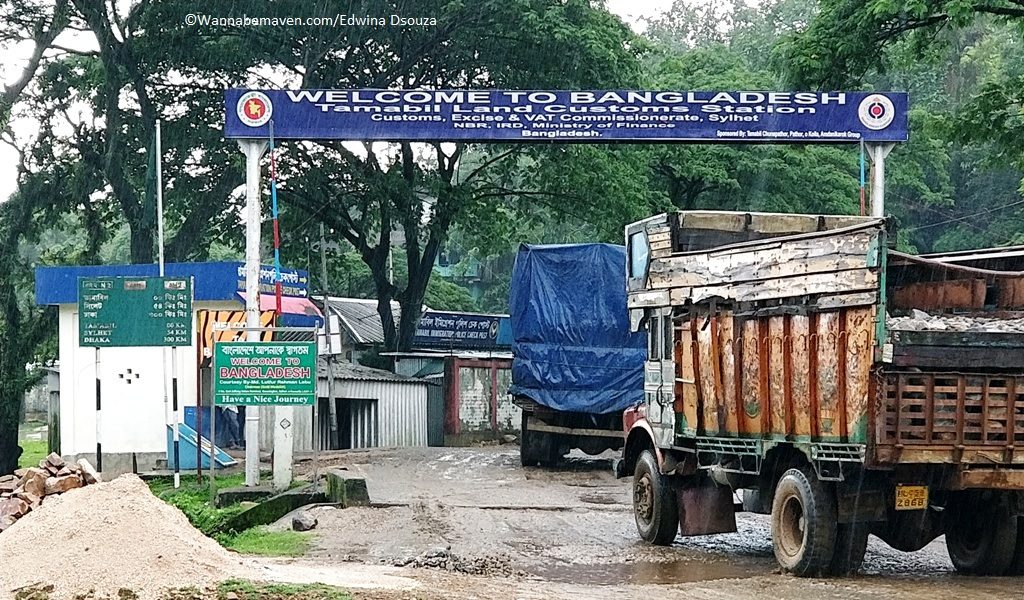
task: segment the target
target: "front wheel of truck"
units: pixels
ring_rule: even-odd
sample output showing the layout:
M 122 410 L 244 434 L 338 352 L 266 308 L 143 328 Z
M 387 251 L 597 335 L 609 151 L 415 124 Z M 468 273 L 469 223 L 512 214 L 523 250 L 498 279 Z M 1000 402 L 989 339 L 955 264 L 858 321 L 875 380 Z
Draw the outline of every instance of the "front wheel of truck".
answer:
M 946 544 L 951 561 L 958 572 L 974 575 L 1003 575 L 1013 564 L 1018 533 L 1016 520 L 1011 514 L 1009 509 L 996 494 L 970 491 L 962 492 L 946 506 Z
M 807 472 L 800 469 L 789 469 L 781 477 L 776 487 L 772 508 L 771 531 L 775 556 L 782 569 L 801 577 L 813 577 L 831 574 L 837 534 L 837 516 L 836 501 L 832 491 L 816 477 L 813 471 Z
M 679 527 L 679 516 L 676 495 L 667 476 L 661 474 L 654 454 L 649 450 L 643 450 L 637 462 L 633 482 L 633 505 L 637 529 L 641 538 L 650 543 L 663 546 L 670 545 L 675 538 Z

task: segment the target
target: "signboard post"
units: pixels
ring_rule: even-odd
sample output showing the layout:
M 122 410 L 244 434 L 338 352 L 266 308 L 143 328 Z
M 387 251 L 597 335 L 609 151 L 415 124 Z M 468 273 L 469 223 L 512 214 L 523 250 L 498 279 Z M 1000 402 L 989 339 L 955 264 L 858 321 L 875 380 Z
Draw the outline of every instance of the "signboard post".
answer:
M 414 336 L 414 343 L 418 345 L 452 348 L 492 348 L 496 346 L 499 323 L 502 315 L 494 315 L 442 312 L 429 310 L 424 312 L 419 321 Z
M 102 472 L 102 381 L 100 375 L 100 349 L 104 347 L 171 347 L 173 354 L 175 346 L 192 344 L 192 317 L 193 285 L 190 277 L 98 277 L 78 279 L 79 346 L 95 348 L 96 446 L 96 469 Z
M 292 414 L 291 406 L 300 405 L 316 405 L 316 389 L 317 351 L 315 342 L 247 342 L 219 342 L 214 347 L 213 366 L 214 403 L 221 405 L 249 405 L 254 413 L 263 405 L 285 406 L 281 421 L 275 424 L 274 488 L 287 489 L 291 482 L 292 468 L 293 423 L 287 417 Z
M 247 342 L 217 342 L 214 352 L 214 403 L 220 405 L 314 405 L 316 393 L 316 346 L 314 342 Z
M 79 322 L 79 344 L 84 347 L 171 347 L 192 345 L 192 283 L 189 277 L 164 278 L 158 277 L 99 277 L 79 279 L 78 296 Z
M 246 157 L 247 238 L 246 298 L 249 328 L 256 328 L 260 209 L 258 195 L 259 163 L 268 139 L 439 142 L 535 143 L 540 142 L 605 143 L 609 142 L 782 143 L 865 143 L 874 161 L 872 194 L 873 212 L 883 213 L 884 146 L 908 140 L 908 95 L 904 92 L 811 92 L 647 90 L 390 90 L 386 89 L 296 90 L 228 89 L 225 94 L 225 138 L 237 139 Z M 252 485 L 256 454 L 247 447 L 247 485 Z M 247 440 L 256 434 L 255 420 L 247 421 Z M 460 340 L 458 330 L 435 337 Z
M 654 142 L 680 141 L 730 143 L 842 143 L 906 141 L 908 126 L 908 95 L 904 92 L 809 92 L 637 90 L 391 90 L 369 89 L 321 90 L 252 90 L 230 89 L 225 92 L 226 111 L 225 138 L 268 139 L 271 119 L 276 139 L 325 139 L 399 141 L 562 142 L 601 143 L 613 141 Z

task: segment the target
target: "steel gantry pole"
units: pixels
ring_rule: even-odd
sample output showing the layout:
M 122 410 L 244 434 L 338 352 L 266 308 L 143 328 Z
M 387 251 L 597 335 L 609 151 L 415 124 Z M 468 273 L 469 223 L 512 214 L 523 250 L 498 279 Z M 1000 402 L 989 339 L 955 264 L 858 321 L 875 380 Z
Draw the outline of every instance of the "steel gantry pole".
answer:
M 260 160 L 268 146 L 266 140 L 244 139 L 238 141 L 246 160 L 246 206 L 245 210 L 246 230 L 246 248 L 245 275 L 247 340 L 251 342 L 260 341 L 260 314 L 259 291 L 261 228 L 260 174 Z M 259 484 L 259 406 L 253 406 L 246 410 L 245 421 L 245 486 L 255 486 Z
M 894 142 L 866 142 L 866 148 L 871 161 L 871 217 L 885 217 L 885 190 L 884 171 L 885 159 L 895 146 Z

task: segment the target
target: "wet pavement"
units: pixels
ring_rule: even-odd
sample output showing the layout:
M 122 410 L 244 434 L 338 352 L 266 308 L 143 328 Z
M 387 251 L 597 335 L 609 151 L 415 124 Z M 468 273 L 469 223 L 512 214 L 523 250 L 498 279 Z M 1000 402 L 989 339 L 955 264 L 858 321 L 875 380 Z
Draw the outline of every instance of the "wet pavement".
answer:
M 322 462 L 364 474 L 374 507 L 341 509 L 325 507 L 314 509 L 319 522 L 310 552 L 290 568 L 312 568 L 324 577 L 344 577 L 346 569 L 378 569 L 382 580 L 405 581 L 401 589 L 392 584 L 359 586 L 365 598 L 647 598 L 757 598 L 792 599 L 833 598 L 845 600 L 896 598 L 911 600 L 1024 598 L 1024 588 L 1017 579 L 960 577 L 954 573 L 941 538 L 917 553 L 902 553 L 871 537 L 862 574 L 848 579 L 810 580 L 779 574 L 772 552 L 768 516 L 738 514 L 738 533 L 677 539 L 670 548 L 651 547 L 638 539 L 633 522 L 628 480 L 616 480 L 611 472 L 611 453 L 596 459 L 576 455 L 554 470 L 520 467 L 516 445 L 467 449 L 441 448 L 361 451 L 329 455 Z

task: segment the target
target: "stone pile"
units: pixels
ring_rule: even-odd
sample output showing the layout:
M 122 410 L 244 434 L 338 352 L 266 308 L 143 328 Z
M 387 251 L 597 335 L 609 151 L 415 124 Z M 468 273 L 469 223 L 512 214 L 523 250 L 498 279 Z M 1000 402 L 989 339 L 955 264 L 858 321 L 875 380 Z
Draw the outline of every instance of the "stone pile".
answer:
M 39 466 L 15 471 L 13 475 L 0 476 L 0 532 L 6 530 L 17 520 L 41 506 L 45 499 L 51 496 L 65 493 L 70 490 L 101 482 L 101 477 L 87 460 L 81 459 L 75 464 L 66 463 L 57 453 L 52 453 L 39 462 Z
M 990 333 L 1024 333 L 1024 319 L 1002 319 L 986 317 L 963 315 L 931 315 L 921 310 L 913 309 L 906 316 L 887 316 L 886 322 L 888 330 L 919 331 L 940 331 Z

